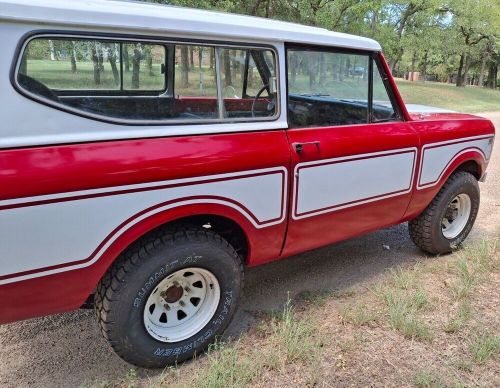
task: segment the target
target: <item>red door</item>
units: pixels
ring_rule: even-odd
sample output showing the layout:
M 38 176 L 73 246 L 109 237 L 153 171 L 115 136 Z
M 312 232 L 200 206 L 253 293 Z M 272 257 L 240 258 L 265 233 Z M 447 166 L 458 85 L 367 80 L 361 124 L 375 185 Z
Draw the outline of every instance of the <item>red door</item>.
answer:
M 331 52 L 303 52 L 298 49 L 289 49 L 287 55 L 289 62 L 289 121 L 291 129 L 287 130 L 292 156 L 292 194 L 288 233 L 283 254 L 289 255 L 344 239 L 399 222 L 402 218 L 410 200 L 416 171 L 418 137 L 408 123 L 402 121 L 390 99 L 375 62 L 371 63 L 371 55 Z M 301 71 L 312 66 L 310 73 L 315 74 L 318 92 L 314 93 L 310 91 L 314 83 L 297 82 Z M 291 61 L 299 68 L 294 76 L 295 86 L 291 81 Z M 317 79 L 322 72 L 327 72 L 321 83 Z M 342 72 L 342 80 L 338 76 L 339 66 Z M 314 68 L 315 58 L 320 63 Z M 373 81 L 373 88 L 368 87 Z

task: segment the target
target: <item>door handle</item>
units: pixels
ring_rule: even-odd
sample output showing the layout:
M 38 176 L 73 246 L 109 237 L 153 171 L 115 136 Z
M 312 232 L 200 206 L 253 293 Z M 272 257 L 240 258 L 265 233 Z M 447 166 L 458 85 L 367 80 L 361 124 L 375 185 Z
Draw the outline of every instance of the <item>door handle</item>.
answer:
M 314 145 L 319 150 L 320 141 L 309 141 L 311 142 L 293 143 L 293 147 L 294 147 L 297 153 L 299 153 L 303 152 L 304 148 L 304 146 L 309 145 Z

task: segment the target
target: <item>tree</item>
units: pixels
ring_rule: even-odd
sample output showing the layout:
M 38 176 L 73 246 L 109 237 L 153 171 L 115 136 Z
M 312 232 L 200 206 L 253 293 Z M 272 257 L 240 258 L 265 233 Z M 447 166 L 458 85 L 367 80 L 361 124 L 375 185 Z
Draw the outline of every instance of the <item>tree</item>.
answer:
M 99 62 L 98 52 L 100 51 L 99 43 L 97 42 L 91 42 L 90 45 L 91 57 L 93 64 L 93 70 L 94 84 L 98 87 L 101 83 L 101 68 Z
M 142 56 L 142 44 L 138 43 L 136 43 L 135 45 L 134 43 L 132 62 L 132 81 L 131 85 L 132 89 L 139 89 L 140 85 L 140 67 Z
M 189 59 L 188 46 L 186 45 L 182 45 L 180 46 L 181 56 L 181 88 L 185 88 L 189 87 L 189 81 L 188 77 L 189 71 Z
M 117 49 L 116 44 L 109 43 L 105 45 L 106 49 L 107 58 L 111 68 L 114 80 L 115 85 L 119 85 L 120 83 L 120 77 L 116 62 L 117 56 Z

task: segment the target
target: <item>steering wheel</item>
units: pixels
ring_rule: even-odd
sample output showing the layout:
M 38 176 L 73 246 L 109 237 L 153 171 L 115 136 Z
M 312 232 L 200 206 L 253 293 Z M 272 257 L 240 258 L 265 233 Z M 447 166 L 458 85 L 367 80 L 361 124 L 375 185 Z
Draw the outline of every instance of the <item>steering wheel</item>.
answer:
M 258 91 L 252 102 L 251 113 L 252 118 L 256 117 L 255 116 L 255 108 L 257 100 L 258 100 L 263 92 L 268 89 L 269 85 L 270 84 L 266 84 Z M 274 98 L 272 98 L 272 101 L 268 103 L 268 112 L 272 111 L 269 108 L 271 105 L 274 110 L 275 101 L 274 103 Z

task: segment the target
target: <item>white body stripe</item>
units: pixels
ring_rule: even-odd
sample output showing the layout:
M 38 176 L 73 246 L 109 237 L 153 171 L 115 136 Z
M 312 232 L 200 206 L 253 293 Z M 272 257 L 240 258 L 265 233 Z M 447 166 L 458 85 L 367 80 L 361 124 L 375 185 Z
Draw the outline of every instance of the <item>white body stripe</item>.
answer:
M 299 219 L 329 212 L 398 195 L 402 195 L 411 191 L 417 152 L 416 148 L 405 149 L 358 155 L 351 157 L 344 157 L 314 162 L 300 163 L 296 166 L 295 173 L 294 208 L 293 219 Z
M 453 141 L 433 143 L 425 145 L 422 150 L 421 166 L 420 171 L 421 171 L 417 189 L 421 189 L 434 186 L 438 183 L 448 166 L 460 155 L 468 150 L 477 149 L 482 153 L 486 162 L 490 158 L 493 146 L 493 136 L 477 136 L 473 137 L 458 139 Z
M 112 231 L 129 218 L 151 207 L 179 198 L 179 202 L 172 203 L 150 211 L 124 225 L 91 260 L 79 265 L 46 271 L 0 281 L 3 284 L 28 278 L 89 266 L 98 259 L 109 245 L 131 226 L 147 216 L 181 205 L 195 203 L 220 203 L 238 210 L 257 228 L 283 223 L 285 216 L 287 188 L 287 170 L 282 168 L 249 171 L 244 174 L 266 174 L 253 176 L 243 176 L 239 174 L 218 175 L 216 179 L 229 178 L 225 180 L 158 189 L 80 199 L 8 209 L 0 211 L 0 276 L 84 260 L 90 257 L 95 249 L 109 236 Z M 74 197 L 74 192 L 68 195 L 44 196 L 59 199 Z M 87 190 L 79 194 L 99 194 L 104 190 Z M 189 199 L 196 196 L 221 197 L 204 199 Z M 203 182 L 214 177 L 202 177 Z M 152 185 L 133 185 L 147 188 Z M 114 187 L 110 192 L 117 191 Z M 36 197 L 31 199 L 40 200 Z
M 88 190 L 0 201 L 0 207 L 19 206 L 0 210 L 0 276 L 28 271 L 32 273 L 0 280 L 0 285 L 89 266 L 96 262 L 115 240 L 128 229 L 147 217 L 172 208 L 189 204 L 221 204 L 237 210 L 257 228 L 261 228 L 282 223 L 286 217 L 288 189 L 286 168 L 280 167 L 234 173 Z M 415 179 L 417 148 L 406 148 L 296 164 L 294 175 L 292 218 L 296 220 L 409 193 Z M 479 150 L 487 162 L 491 154 L 493 136 L 477 136 L 425 145 L 422 149 L 420 174 L 418 188 L 431 187 L 437 183 L 448 166 L 458 155 L 472 149 Z M 108 236 L 111 236 L 98 251 L 94 252 Z M 60 268 L 46 268 L 62 264 L 69 264 Z

